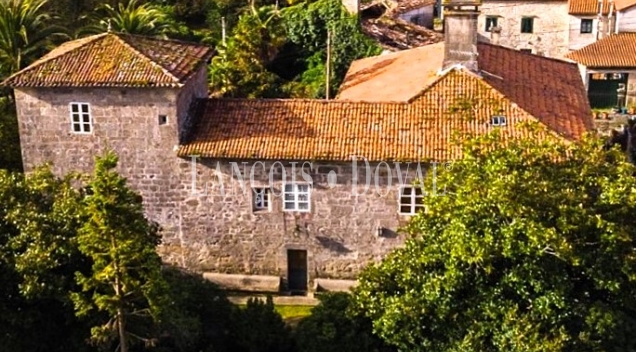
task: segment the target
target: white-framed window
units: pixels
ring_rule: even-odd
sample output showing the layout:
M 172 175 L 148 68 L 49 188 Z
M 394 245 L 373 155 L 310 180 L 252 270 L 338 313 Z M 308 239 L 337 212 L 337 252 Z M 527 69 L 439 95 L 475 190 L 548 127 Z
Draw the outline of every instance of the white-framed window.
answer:
M 506 124 L 506 117 L 501 115 L 495 115 L 497 116 L 492 116 L 491 120 L 491 124 L 494 126 L 505 126 Z
M 256 187 L 252 189 L 252 211 L 269 211 L 271 202 L 270 199 L 270 195 L 271 193 L 269 188 L 263 187 Z
M 307 184 L 301 184 L 292 183 L 284 185 L 283 196 L 283 211 L 289 211 L 310 212 L 310 201 L 311 185 Z
M 399 199 L 399 213 L 403 215 L 415 215 L 419 211 L 425 209 L 425 206 L 423 200 L 424 196 L 422 187 L 412 186 L 405 186 L 400 188 Z
M 88 103 L 78 103 L 74 102 L 69 104 L 71 123 L 71 131 L 74 133 L 92 133 L 92 119 L 90 111 L 90 107 Z

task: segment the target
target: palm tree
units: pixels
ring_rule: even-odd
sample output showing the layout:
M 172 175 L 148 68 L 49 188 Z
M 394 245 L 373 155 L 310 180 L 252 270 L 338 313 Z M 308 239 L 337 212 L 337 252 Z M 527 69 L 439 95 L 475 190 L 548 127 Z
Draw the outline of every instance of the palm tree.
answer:
M 139 4 L 138 0 L 130 0 L 127 2 L 121 2 L 114 6 L 108 4 L 104 4 L 98 7 L 96 20 L 97 24 L 84 29 L 83 32 L 92 33 L 99 33 L 108 30 L 125 33 L 134 34 L 165 37 L 166 32 L 173 28 L 173 23 L 167 14 L 159 7 L 150 3 Z
M 56 38 L 68 38 L 63 28 L 54 24 L 55 18 L 44 12 L 43 8 L 49 0 L 6 0 L 0 2 L 0 75 L 5 77 L 25 67 L 52 48 Z

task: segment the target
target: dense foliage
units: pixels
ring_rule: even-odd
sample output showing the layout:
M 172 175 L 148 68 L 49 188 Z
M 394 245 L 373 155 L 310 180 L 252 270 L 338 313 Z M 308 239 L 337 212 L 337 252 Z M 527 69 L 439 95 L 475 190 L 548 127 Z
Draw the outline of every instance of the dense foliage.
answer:
M 636 309 L 636 259 L 634 248 L 636 236 L 636 180 L 633 168 L 617 150 L 605 151 L 597 140 L 586 140 L 580 145 L 563 145 L 537 141 L 531 133 L 529 138 L 501 149 L 497 135 L 478 138 L 466 145 L 464 158 L 453 165 L 452 170 L 439 174 L 436 180 L 438 189 L 446 188 L 446 195 L 426 198 L 427 211 L 416 216 L 406 229 L 412 235 L 404 248 L 396 250 L 381 263 L 370 267 L 364 272 L 356 296 L 358 310 L 373 320 L 374 329 L 381 337 L 403 350 L 414 351 L 627 351 L 635 349 Z M 424 188 L 431 189 L 431 177 Z
M 296 340 L 300 351 L 309 352 L 330 352 L 334 351 L 345 352 L 388 352 L 395 350 L 387 346 L 376 336 L 372 334 L 371 322 L 368 318 L 354 314 L 350 311 L 352 303 L 351 295 L 346 293 L 333 293 L 319 296 L 320 303 L 312 309 L 312 314 L 300 322 L 295 332 Z

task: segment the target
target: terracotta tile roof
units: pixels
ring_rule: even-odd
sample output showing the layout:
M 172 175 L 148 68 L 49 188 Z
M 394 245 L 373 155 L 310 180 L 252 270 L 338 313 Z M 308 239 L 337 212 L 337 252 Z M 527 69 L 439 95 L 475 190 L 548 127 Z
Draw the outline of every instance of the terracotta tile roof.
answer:
M 441 34 L 428 29 L 397 18 L 391 18 L 387 16 L 377 18 L 366 18 L 361 20 L 362 31 L 368 36 L 375 40 L 386 50 L 393 51 L 397 51 L 419 47 L 440 42 L 444 39 Z
M 2 85 L 17 87 L 84 87 L 88 86 L 101 87 L 175 87 L 180 85 L 213 55 L 212 48 L 196 44 L 109 32 L 72 41 L 63 44 L 28 67 L 8 78 Z
M 615 0 L 614 3 L 614 5 L 617 11 L 621 11 L 636 5 L 636 0 Z
M 208 99 L 201 102 L 195 134 L 188 144 L 180 146 L 177 154 L 183 157 L 191 155 L 214 158 L 230 158 L 312 160 L 351 160 L 352 156 L 364 157 L 369 160 L 444 161 L 461 157 L 461 149 L 452 142 L 457 133 L 477 134 L 484 133 L 494 128 L 501 128 L 504 138 L 508 139 L 521 137 L 527 130 L 516 128 L 521 122 L 537 120 L 519 106 L 507 103 L 506 97 L 481 78 L 460 68 L 453 68 L 441 76 L 427 89 L 409 103 L 397 103 L 308 100 Z M 591 129 L 591 114 L 576 116 L 572 114 L 569 121 L 557 125 L 569 130 L 561 136 L 570 139 L 580 138 L 583 132 Z M 507 126 L 491 127 L 489 121 L 493 111 L 498 109 L 507 119 Z M 477 99 L 468 117 L 465 111 L 452 110 L 467 99 Z M 556 134 L 543 124 L 542 138 L 558 138 Z
M 478 46 L 478 65 L 484 80 L 524 110 L 561 135 L 571 138 L 576 138 L 586 131 L 592 130 L 594 126 L 586 90 L 577 65 L 565 61 L 521 52 L 516 50 L 481 42 Z
M 438 79 L 437 73 L 442 66 L 444 55 L 444 42 L 408 50 L 357 60 L 352 63 L 342 84 L 337 99 L 363 101 L 406 102 L 433 82 Z
M 597 68 L 615 68 L 619 67 L 626 68 L 636 68 L 636 33 L 619 33 L 604 38 L 597 41 L 578 50 L 568 53 L 566 57 L 585 66 Z
M 585 128 L 592 128 L 591 111 L 583 82 L 576 64 L 521 52 L 516 50 L 480 42 L 477 47 L 478 51 L 478 65 L 484 80 L 526 111 L 536 117 L 556 131 L 566 134 L 571 132 L 576 135 L 581 133 L 580 125 L 569 126 L 571 121 L 585 121 Z M 357 60 L 353 62 L 344 80 L 337 98 L 347 100 L 385 102 L 395 101 L 406 102 L 413 99 L 429 86 L 435 75 L 441 68 L 444 55 L 444 42 L 423 47 L 382 56 Z
M 568 0 L 568 13 L 572 15 L 594 15 L 598 14 L 599 10 L 599 5 L 598 0 Z M 609 5 L 609 0 L 604 0 L 603 5 L 603 14 L 608 14 L 610 6 Z

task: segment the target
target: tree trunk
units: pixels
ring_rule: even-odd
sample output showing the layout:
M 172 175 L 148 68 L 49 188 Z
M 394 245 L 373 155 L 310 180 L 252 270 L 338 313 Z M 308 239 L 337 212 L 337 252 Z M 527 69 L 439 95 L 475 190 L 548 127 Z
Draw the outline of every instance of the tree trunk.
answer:
M 118 308 L 117 312 L 118 330 L 120 342 L 120 352 L 128 352 L 128 347 L 126 337 L 126 326 L 125 328 L 126 323 L 124 313 L 122 308 Z
M 117 257 L 114 258 L 115 280 L 115 294 L 118 299 L 117 314 L 117 325 L 120 343 L 120 352 L 128 352 L 128 346 L 126 338 L 126 321 L 123 303 L 123 296 L 121 278 L 121 274 Z M 113 248 L 117 248 L 117 242 L 114 236 L 111 236 L 111 242 Z

